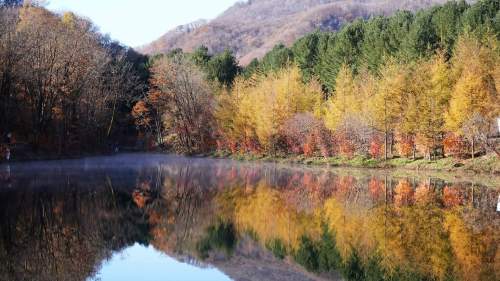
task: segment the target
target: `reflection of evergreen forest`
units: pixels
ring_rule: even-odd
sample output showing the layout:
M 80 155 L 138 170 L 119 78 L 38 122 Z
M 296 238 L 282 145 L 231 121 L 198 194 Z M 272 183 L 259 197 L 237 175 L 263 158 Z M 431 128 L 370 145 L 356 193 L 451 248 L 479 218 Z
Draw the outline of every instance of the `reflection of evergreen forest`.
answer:
M 450 183 L 437 179 L 400 178 L 371 172 L 311 170 L 265 165 L 258 166 L 211 160 L 189 160 L 181 158 L 178 162 L 168 161 L 164 163 L 116 169 L 90 168 L 76 176 L 70 169 L 21 170 L 15 167 L 0 175 L 0 260 L 0 280 L 84 280 L 96 274 L 102 263 L 115 253 L 137 242 L 148 245 L 179 259 L 198 265 L 205 263 L 213 264 L 238 281 L 238 277 L 229 267 L 231 260 L 243 256 L 244 245 L 257 245 L 262 252 L 274 257 L 274 262 L 295 271 L 307 270 L 322 279 L 335 278 L 341 273 L 346 280 L 498 280 L 500 273 L 500 256 L 498 246 L 500 238 L 500 218 L 495 209 L 499 191 L 470 183 Z M 257 254 L 254 262 L 260 262 Z

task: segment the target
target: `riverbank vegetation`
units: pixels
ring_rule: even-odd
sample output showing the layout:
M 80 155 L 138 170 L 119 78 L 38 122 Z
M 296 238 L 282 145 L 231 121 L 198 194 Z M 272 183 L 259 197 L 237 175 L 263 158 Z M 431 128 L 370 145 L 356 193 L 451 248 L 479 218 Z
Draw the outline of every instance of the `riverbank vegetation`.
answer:
M 353 157 L 337 156 L 328 157 L 318 156 L 307 157 L 303 155 L 294 155 L 278 156 L 259 154 L 232 154 L 228 152 L 219 151 L 206 155 L 215 158 L 226 158 L 240 161 L 263 162 L 268 162 L 282 164 L 295 164 L 309 166 L 344 167 L 361 168 L 386 169 L 401 169 L 409 171 L 425 171 L 448 172 L 464 172 L 482 174 L 489 174 L 496 175 L 500 174 L 500 162 L 495 154 L 490 154 L 479 157 L 466 159 L 451 157 L 447 157 L 430 160 L 422 158 L 413 159 L 397 157 L 386 160 L 382 158 L 376 159 L 369 156 L 358 155 Z
M 140 103 L 134 109 L 138 124 L 148 123 L 141 117 L 159 113 L 163 121 L 157 130 L 149 126 L 151 132 L 161 132 L 164 142 L 179 152 L 197 153 L 215 150 L 233 155 L 263 155 L 267 157 L 286 157 L 367 159 L 368 166 L 391 166 L 407 160 L 389 160 L 393 158 L 436 160 L 444 157 L 471 158 L 489 153 L 497 155 L 493 159 L 498 162 L 498 118 L 500 111 L 498 94 L 500 51 L 498 43 L 499 29 L 497 22 L 499 2 L 484 0 L 470 6 L 463 1 L 455 1 L 416 13 L 400 12 L 390 17 L 377 17 L 348 24 L 337 33 L 315 32 L 299 40 L 290 48 L 279 44 L 261 60 L 256 60 L 240 69 L 230 52 L 211 56 L 203 46 L 192 54 L 186 54 L 179 50 L 153 59 L 152 76 L 163 75 L 165 61 L 186 61 L 183 65 L 196 65 L 206 78 L 204 107 L 197 106 L 196 97 L 197 92 L 158 87 L 156 78 L 151 82 L 156 85 L 145 100 L 146 106 Z M 192 81 L 172 75 L 172 84 L 190 85 Z M 156 96 L 168 97 L 161 105 L 146 102 Z M 205 144 L 188 145 L 184 139 L 197 139 Z M 170 123 L 178 117 L 185 115 L 195 119 Z M 179 98 L 193 106 L 184 110 L 179 105 Z M 182 72 L 183 66 L 178 66 L 176 71 Z

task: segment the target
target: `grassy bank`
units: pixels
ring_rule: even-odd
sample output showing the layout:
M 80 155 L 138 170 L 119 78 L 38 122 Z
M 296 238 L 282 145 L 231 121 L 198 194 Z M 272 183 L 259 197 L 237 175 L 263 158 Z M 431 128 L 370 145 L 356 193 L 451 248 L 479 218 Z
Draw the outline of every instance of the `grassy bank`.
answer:
M 451 158 L 444 158 L 430 161 L 423 159 L 396 158 L 387 160 L 379 159 L 373 159 L 362 156 L 356 156 L 352 158 L 340 157 L 312 157 L 284 155 L 273 156 L 267 155 L 237 154 L 232 154 L 224 152 L 215 152 L 209 156 L 217 158 L 226 158 L 243 161 L 259 161 L 280 163 L 297 164 L 316 166 L 343 167 L 366 168 L 400 169 L 415 170 L 444 171 L 448 172 L 463 171 L 486 174 L 500 175 L 500 158 L 493 154 L 486 155 L 475 159 L 467 159 L 467 160 Z

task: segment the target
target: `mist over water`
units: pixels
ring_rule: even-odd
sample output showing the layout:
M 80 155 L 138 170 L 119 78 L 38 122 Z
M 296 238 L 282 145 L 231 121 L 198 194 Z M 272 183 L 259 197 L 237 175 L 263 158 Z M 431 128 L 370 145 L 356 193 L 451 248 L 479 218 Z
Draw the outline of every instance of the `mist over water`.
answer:
M 122 154 L 117 156 L 96 157 L 74 160 L 15 163 L 0 166 L 0 280 L 122 280 L 155 280 L 172 278 L 176 280 L 224 280 L 328 280 L 349 279 L 349 272 L 389 280 L 419 280 L 424 278 L 435 280 L 496 280 L 499 275 L 499 249 L 500 217 L 496 210 L 499 193 L 494 181 L 448 175 L 441 176 L 373 170 L 333 169 L 231 161 L 157 154 Z

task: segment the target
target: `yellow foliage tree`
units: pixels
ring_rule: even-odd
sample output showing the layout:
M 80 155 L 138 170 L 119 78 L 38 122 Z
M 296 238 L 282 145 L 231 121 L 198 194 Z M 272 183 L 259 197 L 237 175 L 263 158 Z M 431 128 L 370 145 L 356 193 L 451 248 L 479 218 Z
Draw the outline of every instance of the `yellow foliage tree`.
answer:
M 418 62 L 412 73 L 413 80 L 409 87 L 410 90 L 405 109 L 404 116 L 399 125 L 399 130 L 406 135 L 411 135 L 416 137 L 416 142 L 426 156 L 430 159 L 433 151 L 437 145 L 444 130 L 444 114 L 446 111 L 451 93 L 451 80 L 448 66 L 445 59 L 444 54 L 440 53 L 430 60 Z
M 408 88 L 408 69 L 404 66 L 393 62 L 389 62 L 381 69 L 381 77 L 377 84 L 378 84 L 375 94 L 370 100 L 371 107 L 373 108 L 373 117 L 375 127 L 385 134 L 385 159 L 388 159 L 388 146 L 389 136 L 397 126 L 402 117 L 404 110 L 405 101 L 407 100 Z
M 327 101 L 325 116 L 324 115 L 325 124 L 331 131 L 342 130 L 347 130 L 348 126 L 348 117 L 361 113 L 361 100 L 358 94 L 359 92 L 351 71 L 345 64 L 341 68 L 336 80 L 336 87 L 335 94 Z
M 420 99 L 421 106 L 419 110 L 421 119 L 419 123 L 418 133 L 419 143 L 423 145 L 425 148 L 429 158 L 431 158 L 431 151 L 437 144 L 439 140 L 438 137 L 444 132 L 444 115 L 448 107 L 449 100 L 451 95 L 451 79 L 448 66 L 446 62 L 444 54 L 440 53 L 428 63 L 426 68 L 425 66 L 423 70 L 429 74 L 428 86 L 423 93 Z
M 499 60 L 499 54 L 494 48 L 483 45 L 477 40 L 467 36 L 463 36 L 459 41 L 456 48 L 453 63 L 454 74 L 457 80 L 450 100 L 449 109 L 446 115 L 446 127 L 451 131 L 459 135 L 464 136 L 471 142 L 471 153 L 473 157 L 475 153 L 475 143 L 480 132 L 486 130 L 469 122 L 478 116 L 488 122 L 499 115 L 500 109 L 498 97 L 497 84 L 495 80 L 498 72 Z
M 229 94 L 230 97 L 220 97 L 220 102 L 226 104 L 232 104 L 229 109 L 222 109 L 217 113 L 220 117 L 219 124 L 223 131 L 230 132 L 229 136 L 238 139 L 242 135 L 246 139 L 254 139 L 263 150 L 270 151 L 274 149 L 274 138 L 283 124 L 294 115 L 298 113 L 310 112 L 316 116 L 320 116 L 323 99 L 320 85 L 315 80 L 305 85 L 302 81 L 299 68 L 294 66 L 277 73 L 248 80 L 237 79 L 233 88 Z M 220 108 L 226 106 L 221 104 Z

